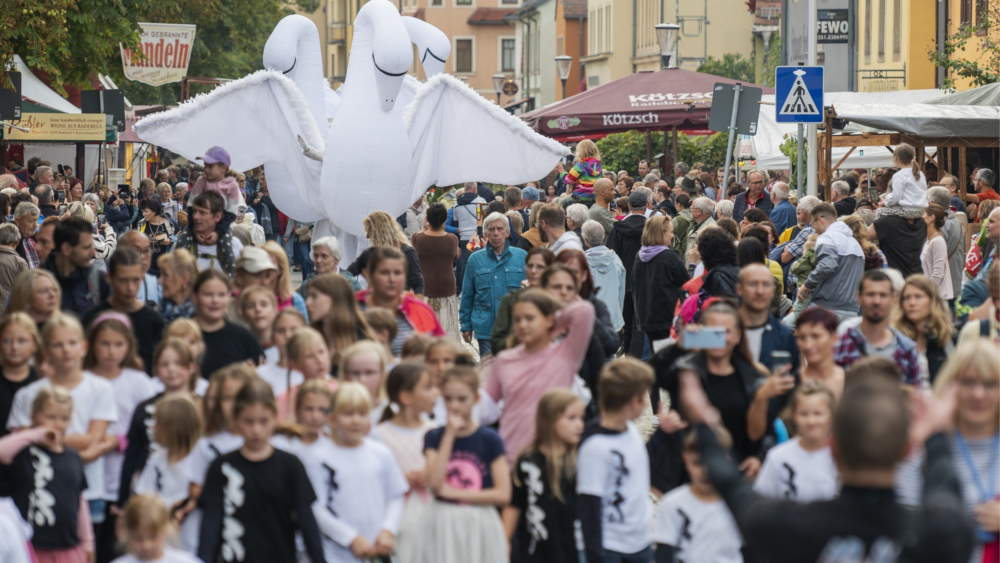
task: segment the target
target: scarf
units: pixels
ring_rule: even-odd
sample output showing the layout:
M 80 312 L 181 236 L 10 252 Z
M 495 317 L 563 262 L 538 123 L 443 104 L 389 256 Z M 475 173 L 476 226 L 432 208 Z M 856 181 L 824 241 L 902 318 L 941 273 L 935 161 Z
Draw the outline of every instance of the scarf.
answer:
M 817 238 L 816 246 L 817 248 L 821 245 L 833 245 L 838 256 L 855 256 L 864 258 L 864 254 L 858 242 L 854 239 L 853 234 L 849 226 L 842 222 L 838 221 L 831 224 L 824 233 Z

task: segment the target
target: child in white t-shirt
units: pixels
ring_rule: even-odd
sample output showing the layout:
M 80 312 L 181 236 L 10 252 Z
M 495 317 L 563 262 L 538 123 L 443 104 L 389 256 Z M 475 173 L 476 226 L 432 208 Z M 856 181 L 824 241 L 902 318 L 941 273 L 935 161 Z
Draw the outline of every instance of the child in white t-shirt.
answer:
M 667 493 L 659 502 L 656 521 L 652 536 L 656 546 L 655 563 L 695 562 L 718 563 L 742 563 L 742 538 L 732 514 L 719 493 L 713 487 L 701 459 L 696 430 L 691 430 L 684 441 L 683 460 L 691 482 Z M 714 430 L 720 445 L 725 448 L 731 447 L 731 438 L 726 430 L 720 427 Z
M 773 448 L 769 451 L 754 484 L 754 489 L 761 494 L 769 497 L 790 499 L 805 503 L 820 500 L 828 500 L 836 496 L 838 489 L 838 472 L 830 450 L 830 441 L 832 417 L 835 401 L 832 391 L 821 382 L 807 381 L 799 386 L 792 396 L 789 407 L 792 414 L 790 430 L 797 433 L 796 437 Z
M 117 563 L 198 563 L 198 559 L 192 555 L 166 546 L 172 527 L 172 516 L 168 507 L 160 498 L 154 495 L 138 495 L 131 498 L 124 509 L 122 531 L 128 553 L 112 562 Z
M 889 191 L 884 197 L 884 207 L 877 210 L 877 217 L 888 215 L 894 215 L 909 218 L 919 218 L 923 216 L 923 212 L 927 205 L 927 178 L 920 170 L 920 163 L 916 161 L 914 148 L 906 143 L 900 143 L 893 152 L 893 162 L 900 170 L 893 175 L 889 185 Z

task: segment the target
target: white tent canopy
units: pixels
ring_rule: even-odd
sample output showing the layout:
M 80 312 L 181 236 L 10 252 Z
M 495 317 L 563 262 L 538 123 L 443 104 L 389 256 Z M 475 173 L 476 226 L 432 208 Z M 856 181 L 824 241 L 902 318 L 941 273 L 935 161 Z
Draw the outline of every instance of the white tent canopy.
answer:
M 38 79 L 19 56 L 15 54 L 14 59 L 16 70 L 21 73 L 21 92 L 23 98 L 34 103 L 65 113 L 81 113 L 80 109 L 61 96 Z
M 834 103 L 833 107 L 838 117 L 869 127 L 906 133 L 923 137 L 967 138 L 1000 137 L 1000 107 L 993 106 L 931 105 L 920 103 L 901 105 L 842 103 Z
M 786 134 L 794 137 L 797 133 L 797 124 L 777 123 L 775 119 L 775 106 L 765 105 L 761 107 L 757 134 L 750 138 L 753 145 L 758 167 L 768 169 L 786 169 L 792 166 L 790 159 L 780 152 L 780 147 Z M 824 93 L 824 104 L 840 108 L 842 104 L 855 104 L 866 105 L 875 104 L 892 106 L 916 104 L 943 96 L 946 92 L 936 89 L 873 93 L 860 93 L 848 92 Z M 871 168 L 892 166 L 892 153 L 883 147 L 865 147 L 864 150 L 856 150 L 842 163 L 841 168 Z M 836 163 L 847 154 L 850 148 L 835 147 L 832 151 L 832 160 Z M 775 95 L 764 95 L 761 101 L 774 103 Z M 928 147 L 928 154 L 934 154 L 933 150 Z M 940 109 L 940 105 L 933 109 Z

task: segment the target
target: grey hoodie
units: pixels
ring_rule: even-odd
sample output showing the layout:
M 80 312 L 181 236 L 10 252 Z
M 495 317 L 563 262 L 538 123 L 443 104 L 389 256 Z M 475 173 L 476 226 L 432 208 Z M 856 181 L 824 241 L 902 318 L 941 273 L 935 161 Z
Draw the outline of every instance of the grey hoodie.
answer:
M 597 296 L 607 307 L 610 314 L 612 329 L 617 332 L 623 327 L 624 323 L 622 312 L 626 288 L 625 277 L 625 268 L 617 254 L 605 246 L 601 245 L 590 248 L 585 251 Z
M 823 244 L 816 247 L 816 266 L 803 284 L 809 289 L 812 300 L 811 305 L 819 305 L 835 311 L 858 311 L 857 295 L 858 287 L 864 272 L 864 257 L 852 255 L 838 255 L 835 245 Z

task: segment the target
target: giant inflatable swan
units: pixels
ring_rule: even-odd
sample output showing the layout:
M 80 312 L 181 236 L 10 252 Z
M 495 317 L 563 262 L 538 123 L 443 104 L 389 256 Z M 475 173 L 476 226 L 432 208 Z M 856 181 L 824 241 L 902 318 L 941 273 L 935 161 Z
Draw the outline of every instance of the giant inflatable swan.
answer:
M 279 22 L 263 50 L 266 69 L 223 85 L 172 110 L 145 118 L 135 126 L 138 137 L 193 160 L 215 144 L 227 148 L 232 157 L 232 169 L 245 170 L 264 164 L 272 198 L 280 210 L 297 220 L 325 223 L 317 235 L 340 231 L 347 261 L 364 245 L 363 218 L 379 209 L 397 217 L 431 185 L 449 185 L 471 180 L 512 185 L 537 179 L 548 173 L 568 150 L 562 145 L 533 132 L 521 121 L 485 99 L 457 79 L 442 73 L 449 49 L 446 37 L 427 23 L 404 19 L 388 0 L 371 0 L 358 12 L 345 84 L 336 94 L 328 89 L 322 76 L 318 35 L 312 22 L 301 16 L 290 16 Z M 406 74 L 412 61 L 411 39 L 417 45 L 428 81 L 422 84 Z

